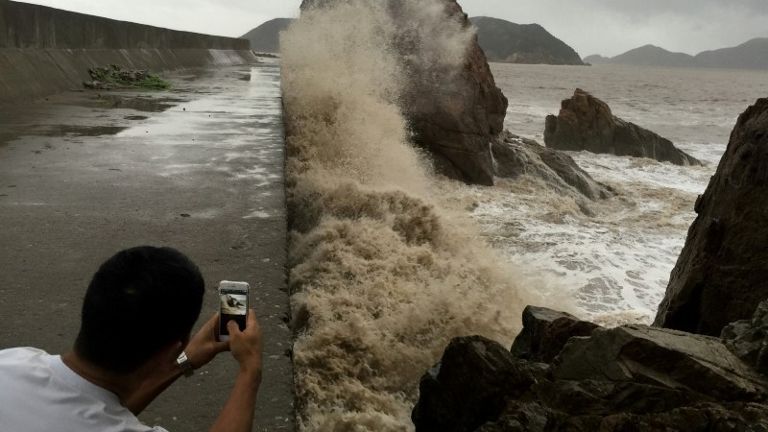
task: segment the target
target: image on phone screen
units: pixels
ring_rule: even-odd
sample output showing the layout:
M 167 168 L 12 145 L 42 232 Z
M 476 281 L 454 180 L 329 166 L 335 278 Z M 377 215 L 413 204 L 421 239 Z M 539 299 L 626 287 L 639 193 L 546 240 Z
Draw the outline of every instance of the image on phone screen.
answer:
M 246 324 L 247 306 L 248 301 L 247 296 L 243 291 L 232 291 L 222 290 L 220 293 L 220 324 L 219 335 L 229 335 L 227 327 L 227 323 L 232 320 L 237 323 L 241 331 L 245 329 Z

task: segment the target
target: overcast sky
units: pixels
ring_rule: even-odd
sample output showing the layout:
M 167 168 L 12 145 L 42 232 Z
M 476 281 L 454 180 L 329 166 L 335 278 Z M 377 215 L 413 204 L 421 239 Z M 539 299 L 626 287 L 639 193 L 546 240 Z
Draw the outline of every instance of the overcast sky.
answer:
M 497 17 L 520 23 L 538 23 L 576 49 L 582 57 L 596 53 L 612 56 L 649 43 L 671 50 L 694 54 L 704 50 L 737 45 L 755 37 L 768 37 L 768 0 L 458 0 L 470 16 L 484 15 Z M 113 18 L 184 30 L 238 37 L 268 19 L 279 17 L 297 17 L 299 0 L 29 0 L 29 2 Z

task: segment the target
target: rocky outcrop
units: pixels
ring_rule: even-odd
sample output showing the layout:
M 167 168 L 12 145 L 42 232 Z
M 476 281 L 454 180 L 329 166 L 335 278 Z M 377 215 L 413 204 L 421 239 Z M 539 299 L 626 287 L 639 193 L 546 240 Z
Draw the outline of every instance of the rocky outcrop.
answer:
M 733 322 L 724 328 L 721 334 L 724 343 L 735 355 L 753 367 L 764 375 L 768 375 L 768 299 L 759 305 L 755 313 L 751 319 Z
M 726 151 L 704 194 L 698 198 L 694 209 L 698 215 L 688 232 L 686 243 L 674 269 L 654 323 L 659 326 L 714 336 L 720 335 L 722 328 L 731 322 L 750 318 L 761 301 L 768 299 L 768 226 L 765 221 L 768 207 L 768 99 L 760 99 L 740 116 L 733 131 Z
M 419 58 L 418 51 L 422 45 L 418 35 L 414 35 L 412 31 L 403 31 L 402 39 L 396 43 L 403 57 L 410 81 L 402 105 L 414 135 L 415 142 L 429 151 L 434 161 L 436 169 L 449 177 L 474 184 L 492 185 L 494 181 L 494 170 L 490 147 L 492 138 L 503 131 L 503 123 L 508 103 L 506 98 L 496 85 L 485 55 L 475 36 L 471 38 L 463 64 L 458 68 L 440 68 L 428 62 L 406 60 Z M 456 0 L 442 0 L 445 4 L 445 21 L 456 20 L 469 32 L 469 20 Z M 304 0 L 301 5 L 303 10 L 313 7 L 321 7 L 332 4 L 334 0 Z M 397 2 L 392 2 L 392 13 L 396 15 L 396 20 L 405 20 L 411 18 L 406 14 L 399 14 Z
M 759 431 L 768 428 L 767 382 L 765 378 L 729 351 L 719 339 L 664 329 L 634 325 L 608 329 L 586 323 L 566 314 L 541 308 L 529 308 L 524 313 L 524 328 L 511 352 L 495 342 L 477 336 L 454 339 L 444 353 L 441 362 L 424 375 L 420 387 L 420 398 L 411 416 L 418 431 L 466 432 L 557 431 Z
M 593 323 L 581 320 L 569 314 L 540 307 L 528 306 L 524 309 L 522 318 L 523 329 L 516 338 L 511 349 L 512 354 L 520 359 L 546 363 L 551 362 L 562 349 L 571 337 L 589 336 L 599 326 Z
M 586 150 L 595 153 L 607 153 L 616 155 L 651 158 L 663 162 L 670 162 L 677 165 L 701 165 L 700 161 L 678 149 L 668 140 L 650 131 L 614 116 L 607 104 L 581 89 L 576 89 L 573 97 L 562 101 L 561 109 L 558 116 L 549 115 L 546 119 L 544 136 L 546 146 L 554 149 L 576 151 Z
M 592 200 L 604 199 L 615 195 L 613 189 L 596 181 L 585 171 L 579 167 L 571 157 L 562 152 L 546 148 L 533 140 L 522 138 L 506 131 L 493 140 L 492 149 L 494 164 L 494 172 L 497 177 L 514 179 L 522 175 L 528 175 L 542 180 L 553 190 L 566 195 L 573 194 L 582 195 Z

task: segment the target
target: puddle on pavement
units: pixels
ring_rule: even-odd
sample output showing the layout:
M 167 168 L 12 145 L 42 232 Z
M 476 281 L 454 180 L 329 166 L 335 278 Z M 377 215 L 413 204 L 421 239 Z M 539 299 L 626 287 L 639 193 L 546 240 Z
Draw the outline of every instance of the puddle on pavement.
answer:
M 111 108 L 130 109 L 143 112 L 152 112 L 154 113 L 163 112 L 185 101 L 184 99 L 163 97 L 161 98 L 153 98 L 137 96 L 129 96 L 117 95 L 101 94 L 89 100 L 94 108 Z
M 91 137 L 109 135 L 115 135 L 124 130 L 128 127 L 110 126 L 88 126 L 66 125 L 40 125 L 36 130 L 25 135 L 49 136 L 53 137 L 60 136 L 84 136 Z

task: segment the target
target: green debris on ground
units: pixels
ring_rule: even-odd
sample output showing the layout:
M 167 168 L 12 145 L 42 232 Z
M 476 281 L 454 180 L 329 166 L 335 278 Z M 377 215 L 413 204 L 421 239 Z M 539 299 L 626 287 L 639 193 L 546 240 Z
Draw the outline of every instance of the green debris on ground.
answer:
M 88 70 L 91 81 L 84 82 L 84 87 L 92 89 L 107 90 L 115 88 L 136 88 L 156 90 L 163 90 L 171 87 L 170 83 L 159 76 L 151 73 L 147 70 L 130 70 L 124 69 L 119 65 L 111 64 L 105 67 L 96 67 Z

